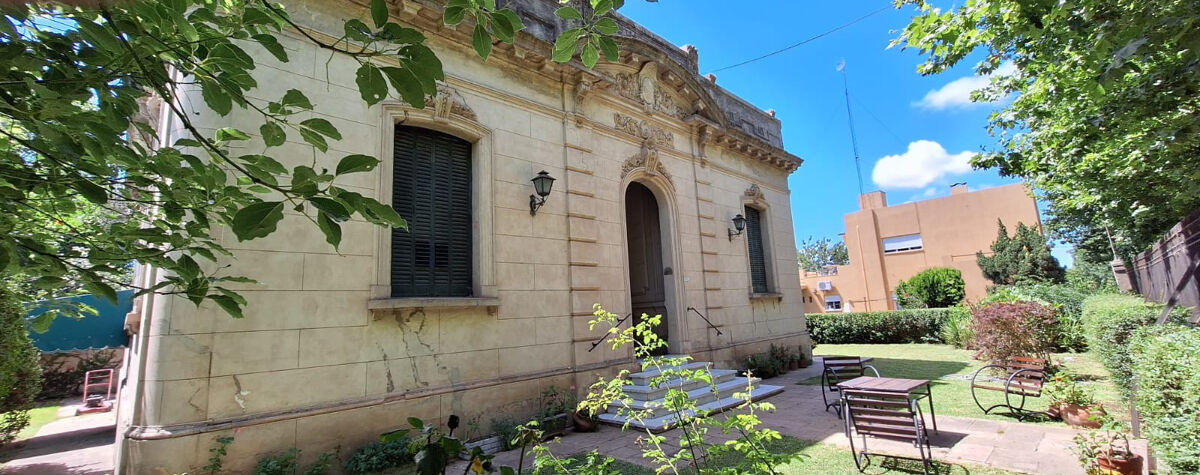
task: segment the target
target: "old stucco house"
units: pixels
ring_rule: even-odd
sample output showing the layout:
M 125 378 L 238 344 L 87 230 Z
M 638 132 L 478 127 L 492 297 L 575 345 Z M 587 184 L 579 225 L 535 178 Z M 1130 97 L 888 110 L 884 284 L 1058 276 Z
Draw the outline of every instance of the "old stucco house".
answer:
M 204 465 L 216 436 L 235 435 L 225 467 L 244 470 L 263 454 L 299 446 L 308 458 L 340 446 L 345 454 L 413 416 L 439 422 L 454 413 L 487 429 L 490 416 L 524 417 L 536 409 L 538 394 L 550 385 L 582 391 L 598 376 L 633 366 L 630 352 L 591 345 L 603 332 L 587 328 L 596 302 L 616 313 L 663 313 L 670 351 L 731 367 L 774 343 L 810 352 L 796 267 L 787 178 L 802 161 L 783 149 L 780 121 L 699 75 L 697 50 L 673 45 L 622 17 L 619 61 L 587 68 L 548 61 L 552 40 L 565 25 L 552 14 L 558 2 L 543 0 L 508 1 L 529 26 L 512 45 L 499 44 L 485 63 L 470 49 L 470 29 L 442 27 L 440 2 L 411 0 L 392 5 L 392 18 L 423 30 L 444 64 L 447 78 L 435 102 L 423 110 L 391 102 L 366 108 L 354 85 L 352 59 L 329 55 L 297 37 L 285 42 L 292 61 L 283 65 L 261 54 L 257 74 L 264 97 L 277 97 L 288 88 L 301 88 L 316 105 L 315 115 L 332 121 L 346 138 L 315 159 L 330 169 L 346 153 L 365 153 L 383 158 L 383 166 L 344 185 L 392 204 L 411 222 L 411 232 L 386 230 L 363 222 L 346 222 L 340 253 L 327 245 L 316 227 L 298 215 L 289 215 L 269 238 L 238 243 L 231 235 L 222 243 L 236 252 L 229 272 L 258 279 L 240 290 L 249 301 L 245 319 L 233 319 L 208 304 L 197 308 L 181 298 L 147 296 L 138 302 L 119 412 L 118 465 L 125 473 L 177 473 Z M 290 1 L 289 12 L 314 35 L 329 39 L 339 36 L 345 18 L 368 16 L 363 5 L 347 1 Z M 543 170 L 557 179 L 543 207 L 530 213 L 531 179 Z M 212 126 L 239 121 L 205 112 L 197 98 L 198 121 Z M 294 137 L 286 146 L 301 161 L 313 160 L 314 151 Z M 745 233 L 730 232 L 738 214 L 746 218 Z M 142 284 L 155 280 L 155 269 L 141 270 Z M 722 332 L 718 335 L 697 313 L 705 315 Z

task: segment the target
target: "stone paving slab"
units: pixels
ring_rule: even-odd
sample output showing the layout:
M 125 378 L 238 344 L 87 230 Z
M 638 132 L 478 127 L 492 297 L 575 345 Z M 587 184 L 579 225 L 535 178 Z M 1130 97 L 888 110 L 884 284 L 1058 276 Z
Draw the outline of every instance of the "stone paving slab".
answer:
M 945 462 L 983 465 L 1018 472 L 1057 475 L 1079 475 L 1084 473 L 1071 449 L 1076 431 L 1070 428 L 938 415 L 939 432 L 930 436 L 934 459 Z M 794 384 L 820 374 L 819 364 L 772 379 L 766 383 L 785 387 L 785 392 L 764 400 L 777 406 L 775 413 L 759 414 L 765 426 L 797 438 L 846 447 L 846 457 L 851 457 L 844 424 L 832 411 L 825 411 L 819 386 Z M 620 428 L 604 426 L 596 433 L 573 433 L 550 446 L 553 453 L 564 456 L 596 450 L 621 460 L 646 465 L 637 442 L 646 435 L 635 431 L 621 432 Z M 917 455 L 916 449 L 909 443 L 871 438 L 866 441 L 871 450 L 906 456 Z M 514 451 L 497 454 L 496 463 L 516 466 L 518 454 Z M 671 440 L 678 440 L 679 428 L 661 434 Z M 1145 443 L 1135 443 L 1135 450 L 1145 456 Z M 709 441 L 724 440 L 719 434 L 710 434 Z M 532 457 L 526 456 L 527 464 Z

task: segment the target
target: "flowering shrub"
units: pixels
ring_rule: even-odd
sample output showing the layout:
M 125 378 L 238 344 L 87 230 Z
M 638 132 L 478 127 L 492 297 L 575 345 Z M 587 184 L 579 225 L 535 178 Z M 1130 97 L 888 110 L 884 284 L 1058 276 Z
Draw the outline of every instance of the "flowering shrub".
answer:
M 1053 308 L 1036 302 L 1014 302 L 1012 303 L 996 303 L 975 308 L 972 313 L 972 329 L 974 333 L 974 342 L 979 351 L 977 356 L 994 364 L 1002 364 L 1010 357 L 1018 356 L 1048 358 L 1056 343 L 1056 329 L 1058 324 Z

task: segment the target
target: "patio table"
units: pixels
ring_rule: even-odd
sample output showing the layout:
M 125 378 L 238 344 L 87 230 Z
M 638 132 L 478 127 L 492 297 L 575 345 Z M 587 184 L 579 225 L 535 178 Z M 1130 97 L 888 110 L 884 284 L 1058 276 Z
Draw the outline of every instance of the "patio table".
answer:
M 929 380 L 919 379 L 893 378 L 861 376 L 838 384 L 838 388 L 856 390 L 862 390 L 905 394 L 911 398 L 927 398 L 934 432 L 938 433 L 935 413 L 932 398 L 931 382 Z M 924 392 L 919 392 L 923 386 Z

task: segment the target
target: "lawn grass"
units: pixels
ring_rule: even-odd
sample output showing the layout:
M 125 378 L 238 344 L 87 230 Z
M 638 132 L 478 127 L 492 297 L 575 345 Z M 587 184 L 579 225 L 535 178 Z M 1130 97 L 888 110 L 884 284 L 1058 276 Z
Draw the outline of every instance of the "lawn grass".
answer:
M 822 344 L 814 351 L 814 355 L 849 355 L 875 358 L 872 363 L 884 377 L 932 380 L 934 404 L 937 414 L 1010 421 L 1017 419 L 1001 409 L 986 415 L 976 406 L 970 392 L 970 376 L 986 363 L 971 358 L 973 351 L 957 349 L 949 345 L 927 344 L 881 344 L 871 345 L 849 344 Z M 1074 374 L 1077 380 L 1091 389 L 1097 401 L 1103 404 L 1109 413 L 1119 419 L 1127 422 L 1129 418 L 1127 402 L 1122 400 L 1119 391 L 1112 382 L 1106 369 L 1089 353 L 1062 353 L 1053 355 L 1052 359 Z M 979 391 L 979 398 L 985 407 L 1003 402 L 1003 394 L 995 391 Z M 1045 411 L 1048 407 L 1047 397 L 1027 399 L 1026 410 Z M 1062 422 L 1027 417 L 1026 422 L 1058 424 Z M 804 380 L 800 384 L 813 385 L 820 384 L 820 377 Z
M 775 471 L 782 474 L 812 474 L 853 475 L 859 473 L 849 448 L 803 440 L 785 435 L 781 440 L 769 444 L 768 448 L 771 452 L 792 454 L 796 456 L 791 462 L 775 467 Z M 922 473 L 921 463 L 917 461 L 877 457 L 872 457 L 870 466 L 863 472 L 872 475 Z M 942 475 L 1008 475 L 1014 472 L 973 465 L 964 465 L 935 462 L 935 473 Z M 623 475 L 655 475 L 655 470 L 649 467 L 616 459 L 609 467 L 611 473 L 619 473 Z M 711 459 L 709 468 L 736 467 L 740 454 Z M 587 454 L 578 454 L 565 460 L 568 467 L 577 467 L 585 458 Z M 680 473 L 690 474 L 696 472 L 692 469 L 681 467 Z M 549 470 L 539 473 L 554 473 Z
M 58 411 L 61 406 L 55 405 L 32 408 L 29 412 L 30 422 L 28 426 L 18 433 L 17 438 L 22 439 L 32 437 L 36 435 L 37 431 L 47 424 L 56 420 Z

